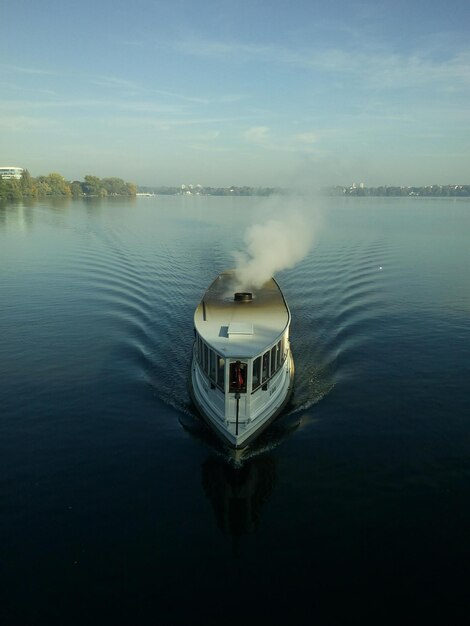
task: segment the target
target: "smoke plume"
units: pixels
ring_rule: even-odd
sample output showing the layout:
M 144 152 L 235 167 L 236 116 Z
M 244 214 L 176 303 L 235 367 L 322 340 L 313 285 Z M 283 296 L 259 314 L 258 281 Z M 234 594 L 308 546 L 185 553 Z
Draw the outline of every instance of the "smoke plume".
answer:
M 293 209 L 292 202 L 285 199 L 281 217 L 270 217 L 261 223 L 254 224 L 248 228 L 244 236 L 245 250 L 234 252 L 236 268 L 237 291 L 260 288 L 263 284 L 278 272 L 282 270 L 291 268 L 305 257 L 313 244 L 313 228 L 310 217 L 306 217 L 297 207 Z

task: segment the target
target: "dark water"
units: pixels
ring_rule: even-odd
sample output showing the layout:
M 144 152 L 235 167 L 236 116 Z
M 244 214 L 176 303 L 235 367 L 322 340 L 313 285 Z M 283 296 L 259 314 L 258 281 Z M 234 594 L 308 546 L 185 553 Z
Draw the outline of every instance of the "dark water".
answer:
M 237 463 L 212 439 L 192 413 L 186 388 L 194 307 L 215 274 L 232 265 L 231 251 L 241 245 L 245 227 L 257 218 L 255 199 L 176 197 L 101 202 L 72 202 L 0 207 L 0 503 L 2 624 L 230 624 L 234 623 L 331 624 L 403 622 L 453 623 L 470 608 L 468 589 L 470 578 L 470 202 L 433 199 L 342 199 L 320 202 L 321 225 L 313 251 L 298 265 L 277 275 L 293 314 L 292 338 L 297 378 L 293 406 Z

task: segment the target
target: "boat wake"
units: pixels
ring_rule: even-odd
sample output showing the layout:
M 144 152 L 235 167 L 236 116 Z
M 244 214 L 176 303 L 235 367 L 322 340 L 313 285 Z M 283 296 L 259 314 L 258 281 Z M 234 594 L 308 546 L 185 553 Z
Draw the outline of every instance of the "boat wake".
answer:
M 191 432 L 207 431 L 200 423 L 188 391 L 190 357 L 193 341 L 193 306 L 205 289 L 207 277 L 216 275 L 218 267 L 226 262 L 224 250 L 217 248 L 212 257 L 199 259 L 200 241 L 190 248 L 182 244 L 171 248 L 162 240 L 156 249 L 143 251 L 130 233 L 118 230 L 100 230 L 99 223 L 93 224 L 82 236 L 82 245 L 72 250 L 67 260 L 69 273 L 74 272 L 79 283 L 86 286 L 82 291 L 102 317 L 110 339 L 101 343 L 110 350 L 94 361 L 102 374 L 108 368 L 119 369 L 123 380 L 130 380 L 146 386 L 157 400 L 175 410 L 182 425 Z M 278 279 L 292 312 L 291 339 L 296 368 L 293 395 L 283 414 L 243 453 L 247 459 L 273 449 L 302 422 L 307 424 L 316 406 L 345 379 L 354 378 L 367 355 L 367 342 L 372 334 L 380 331 L 380 317 L 384 304 L 382 289 L 383 267 L 392 267 L 394 258 L 383 240 L 351 245 L 346 236 L 343 242 L 322 242 L 293 268 L 280 272 Z M 224 446 L 215 446 L 222 456 L 227 456 Z M 168 416 L 168 412 L 156 412 L 156 416 Z

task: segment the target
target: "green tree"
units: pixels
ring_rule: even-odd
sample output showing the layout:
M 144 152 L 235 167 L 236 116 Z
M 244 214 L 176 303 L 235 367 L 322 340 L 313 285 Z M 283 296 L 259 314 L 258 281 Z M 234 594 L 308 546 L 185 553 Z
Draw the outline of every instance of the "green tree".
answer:
M 107 193 L 110 195 L 121 195 L 126 193 L 125 184 L 124 180 L 120 178 L 114 177 L 108 178 L 103 178 L 101 182 L 102 187 L 106 189 Z
M 100 196 L 101 182 L 100 178 L 92 175 L 86 175 L 84 178 L 83 192 L 87 195 Z
M 133 196 L 135 196 L 137 192 L 137 187 L 134 183 L 130 182 L 128 182 L 125 184 L 125 188 L 127 192 L 126 195 Z
M 79 181 L 73 181 L 70 185 L 71 193 L 74 198 L 77 198 L 82 196 L 83 194 L 82 183 Z
M 51 195 L 66 196 L 70 196 L 71 192 L 70 185 L 65 180 L 63 176 L 58 173 L 51 173 L 45 178 L 51 190 Z
M 21 200 L 22 198 L 21 184 L 20 180 L 16 179 L 1 179 L 0 192 L 0 198 L 8 200 Z
M 31 177 L 30 172 L 26 169 L 22 171 L 21 182 L 21 190 L 23 196 L 37 196 L 37 190 L 36 186 L 35 179 Z
M 52 190 L 47 180 L 47 176 L 39 176 L 36 180 L 36 184 L 37 192 L 38 196 L 51 195 L 52 191 Z

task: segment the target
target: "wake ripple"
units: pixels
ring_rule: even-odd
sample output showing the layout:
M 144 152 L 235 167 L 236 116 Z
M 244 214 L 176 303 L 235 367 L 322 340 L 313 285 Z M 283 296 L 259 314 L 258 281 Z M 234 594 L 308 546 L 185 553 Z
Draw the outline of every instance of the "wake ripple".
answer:
M 74 268 L 77 280 L 86 286 L 86 293 L 93 307 L 105 316 L 109 331 L 116 333 L 118 338 L 112 358 L 126 368 L 129 378 L 149 386 L 153 395 L 189 418 L 192 414 L 188 385 L 190 355 L 193 339 L 193 316 L 195 307 L 210 281 L 229 264 L 227 253 L 222 245 L 215 246 L 210 259 L 198 256 L 197 243 L 175 242 L 170 246 L 161 240 L 153 247 L 140 247 L 127 232 L 96 229 L 83 235 L 81 246 L 72 253 L 69 262 Z M 394 257 L 383 241 L 350 244 L 346 241 L 334 248 L 321 244 L 301 263 L 278 277 L 292 312 L 291 338 L 296 366 L 296 380 L 291 408 L 286 414 L 294 420 L 330 393 L 341 380 L 353 376 L 367 352 L 367 343 L 373 333 L 380 332 L 380 323 L 385 304 L 382 265 L 391 266 Z M 266 439 L 266 450 L 275 444 Z
M 345 245 L 337 250 L 317 247 L 302 264 L 283 274 L 281 282 L 293 315 L 291 338 L 296 364 L 296 382 L 293 401 L 293 411 L 306 410 L 330 393 L 338 382 L 344 378 L 353 375 L 358 362 L 363 358 L 370 335 L 379 329 L 384 305 L 383 296 L 383 274 L 381 268 L 384 263 L 390 264 L 390 254 L 382 240 L 363 245 Z

